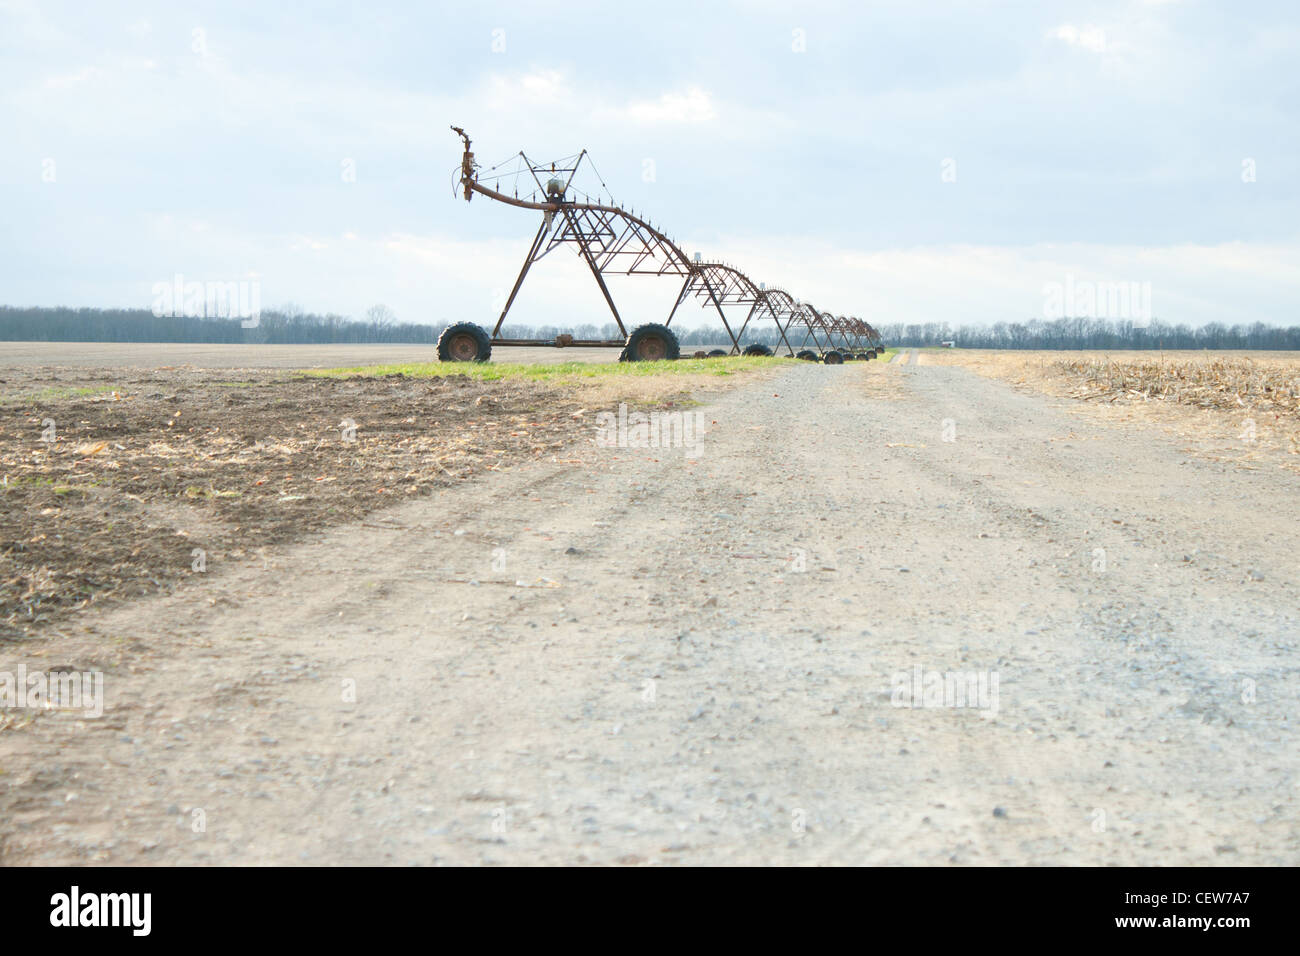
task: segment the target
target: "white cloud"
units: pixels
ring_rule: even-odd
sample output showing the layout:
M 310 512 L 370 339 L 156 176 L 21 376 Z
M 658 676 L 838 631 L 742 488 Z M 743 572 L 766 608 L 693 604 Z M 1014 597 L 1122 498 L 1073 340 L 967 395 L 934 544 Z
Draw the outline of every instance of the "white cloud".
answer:
M 97 68 L 88 66 L 72 73 L 55 75 L 46 78 L 44 84 L 47 89 L 66 89 L 84 84 L 102 74 Z
M 488 102 L 493 109 L 504 109 L 517 106 L 522 103 L 544 106 L 552 106 L 564 103 L 573 96 L 566 74 L 558 70 L 541 70 L 528 73 L 511 75 L 495 74 L 488 79 Z
M 1088 50 L 1097 53 L 1104 53 L 1107 48 L 1107 43 L 1105 31 L 1099 27 L 1091 25 L 1080 27 L 1067 23 L 1059 26 L 1049 32 L 1048 36 L 1062 41 L 1069 45 Z
M 691 87 L 681 92 L 666 92 L 656 99 L 635 101 L 616 108 L 604 107 L 597 110 L 594 118 L 598 120 L 612 120 L 644 125 L 679 124 L 699 124 L 717 119 L 718 113 L 711 94 L 697 87 Z

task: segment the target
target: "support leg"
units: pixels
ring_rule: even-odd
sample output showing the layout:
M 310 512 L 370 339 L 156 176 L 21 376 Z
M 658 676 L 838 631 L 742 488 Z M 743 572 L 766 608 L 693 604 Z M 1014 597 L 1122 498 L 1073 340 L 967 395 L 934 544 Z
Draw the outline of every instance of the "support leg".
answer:
M 748 313 L 745 320 L 737 334 L 738 339 L 743 338 L 744 333 L 758 305 L 758 301 L 756 299 Z
M 694 275 L 688 274 L 675 303 L 665 323 L 665 327 L 669 326 L 677 310 L 687 297 Z
M 704 275 L 701 276 L 709 291 L 710 298 L 721 319 L 726 330 L 733 343 L 733 354 L 740 354 L 741 351 L 738 338 L 732 331 L 721 305 L 711 284 Z
M 596 264 L 589 251 L 586 240 L 581 234 L 573 220 L 571 212 L 565 207 L 564 213 L 569 222 L 573 233 L 577 238 L 577 242 L 582 255 L 596 280 L 622 334 L 626 338 L 628 333 L 622 322 L 611 295 Z
M 534 239 L 526 259 L 495 326 L 492 335 L 493 341 L 497 338 L 508 312 L 516 297 L 524 279 L 531 266 L 547 232 L 549 223 L 544 220 Z
M 795 356 L 795 351 L 791 346 L 786 336 L 786 331 L 782 328 L 778 314 L 771 304 L 765 300 L 767 307 L 773 318 L 779 333 L 781 340 L 785 345 L 788 350 L 791 357 Z

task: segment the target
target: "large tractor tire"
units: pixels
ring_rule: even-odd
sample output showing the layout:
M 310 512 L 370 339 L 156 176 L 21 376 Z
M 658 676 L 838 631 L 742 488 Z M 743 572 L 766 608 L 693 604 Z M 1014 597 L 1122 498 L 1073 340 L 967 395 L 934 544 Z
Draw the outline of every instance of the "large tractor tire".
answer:
M 771 349 L 766 345 L 759 343 L 753 343 L 743 348 L 742 355 L 747 356 L 756 356 L 767 357 L 773 354 Z
M 805 349 L 798 352 L 796 356 L 797 359 L 807 361 L 811 361 L 815 362 L 818 361 L 818 357 L 816 353 L 810 350 Z
M 680 347 L 676 335 L 667 327 L 661 324 L 653 323 L 639 326 L 629 334 L 623 353 L 620 357 L 620 361 L 643 361 L 676 360 L 680 355 Z
M 441 333 L 438 340 L 437 349 L 439 360 L 443 362 L 488 362 L 491 356 L 491 340 L 485 329 L 472 323 L 458 323 L 450 326 Z
M 707 352 L 707 357 L 712 358 L 721 357 L 725 357 L 729 354 L 725 350 L 719 349 L 715 349 Z
M 824 364 L 831 365 L 838 365 L 843 364 L 844 360 L 843 354 L 836 350 L 832 350 L 825 353 L 823 360 Z

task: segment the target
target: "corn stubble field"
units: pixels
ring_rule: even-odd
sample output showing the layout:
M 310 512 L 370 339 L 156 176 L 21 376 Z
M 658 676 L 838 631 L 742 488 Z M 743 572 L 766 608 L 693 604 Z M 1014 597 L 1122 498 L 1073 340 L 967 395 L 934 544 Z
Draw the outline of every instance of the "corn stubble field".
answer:
M 1300 354 L 1290 352 L 1241 354 L 1202 352 L 1117 352 L 1113 353 L 928 351 L 928 363 L 968 365 L 1010 377 L 1014 372 L 1070 381 L 1075 385 L 1068 393 L 1083 400 L 1122 401 L 1164 401 L 1201 407 L 1233 409 L 1249 407 L 1300 416 Z
M 996 352 L 935 350 L 923 353 L 925 364 L 959 365 L 1022 387 L 1128 412 L 1127 420 L 1135 424 L 1149 419 L 1171 425 L 1189 437 L 1213 431 L 1251 447 L 1273 448 L 1298 459 L 1288 465 L 1300 469 L 1300 352 L 1221 353 L 1207 352 Z
M 1300 367 L 1293 362 L 1222 358 L 1217 357 L 1199 361 L 1115 360 L 1090 358 L 1071 361 L 1058 359 L 1051 367 L 1063 375 L 1081 382 L 1070 394 L 1086 400 L 1117 401 L 1121 400 L 1166 401 L 1203 408 L 1239 409 L 1244 408 L 1295 416 L 1300 413 Z

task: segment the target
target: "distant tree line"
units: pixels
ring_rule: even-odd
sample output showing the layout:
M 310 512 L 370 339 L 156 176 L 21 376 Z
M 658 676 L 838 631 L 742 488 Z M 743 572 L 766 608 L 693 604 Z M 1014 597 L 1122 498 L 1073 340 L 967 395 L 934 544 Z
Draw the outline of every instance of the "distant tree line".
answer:
M 373 306 L 362 320 L 331 314 L 309 314 L 292 305 L 261 312 L 255 324 L 248 319 L 156 314 L 147 310 L 0 307 L 0 341 L 63 341 L 304 344 L 354 343 L 433 344 L 447 324 L 399 323 L 387 306 Z M 1015 349 L 1203 349 L 1300 350 L 1300 325 L 1286 328 L 1261 324 L 1227 326 L 1217 322 L 1195 328 L 1153 320 L 1148 326 L 1104 319 L 1063 318 L 976 326 L 951 326 L 945 323 L 875 325 L 887 345 L 911 347 L 937 346 L 949 341 L 962 348 Z M 547 326 L 506 325 L 502 330 L 503 337 L 550 339 L 563 332 L 581 339 L 620 340 L 618 327 L 612 322 L 603 325 Z M 683 349 L 728 344 L 728 336 L 721 326 L 676 330 Z M 742 342 L 781 343 L 775 326 L 770 320 L 751 323 Z M 794 327 L 786 334 L 797 349 L 804 340 L 805 331 Z
M 293 306 L 261 312 L 257 320 L 178 315 L 156 315 L 149 310 L 125 310 L 82 308 L 23 308 L 0 306 L 0 341 L 62 341 L 303 344 L 352 343 L 434 343 L 443 326 L 396 322 L 388 308 L 379 305 L 369 310 L 363 321 L 332 314 L 318 315 L 305 313 Z
M 1063 318 L 1010 323 L 1002 322 L 986 326 L 951 326 L 945 323 L 876 325 L 887 345 L 916 347 L 937 346 L 949 341 L 962 348 L 1075 350 L 1090 349 L 1132 350 L 1158 349 L 1263 350 L 1300 350 L 1300 326 L 1280 327 L 1258 323 L 1228 326 L 1221 323 L 1210 323 L 1196 328 L 1154 320 L 1148 325 L 1136 325 L 1130 321 L 1084 318 Z
M 304 344 L 357 343 L 433 344 L 449 323 L 445 321 L 433 324 L 397 322 L 391 310 L 381 305 L 370 308 L 364 321 L 333 314 L 309 314 L 291 305 L 259 313 L 256 323 L 248 319 L 177 315 L 156 315 L 148 309 L 133 310 L 55 307 L 49 308 L 0 306 L 0 341 L 57 341 Z M 563 332 L 580 339 L 622 340 L 617 325 L 611 322 L 598 326 L 594 324 L 529 326 L 506 324 L 501 333 L 504 338 L 552 339 Z M 729 341 L 721 326 L 702 329 L 676 329 L 682 346 L 716 345 Z M 770 322 L 764 328 L 752 323 L 743 340 L 778 343 L 777 334 Z

